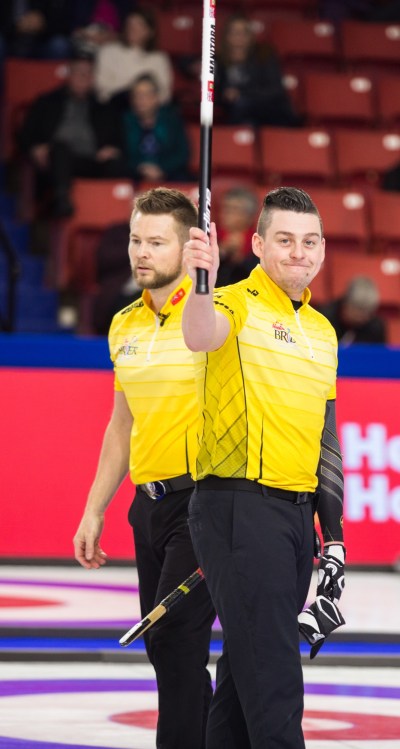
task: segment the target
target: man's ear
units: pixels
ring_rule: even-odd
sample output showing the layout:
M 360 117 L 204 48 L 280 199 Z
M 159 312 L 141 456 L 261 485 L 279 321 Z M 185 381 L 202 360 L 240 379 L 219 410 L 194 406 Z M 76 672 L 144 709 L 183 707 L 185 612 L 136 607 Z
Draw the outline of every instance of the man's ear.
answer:
M 254 233 L 252 237 L 252 248 L 253 252 L 256 256 L 260 258 L 262 257 L 264 244 L 262 237 L 257 233 Z

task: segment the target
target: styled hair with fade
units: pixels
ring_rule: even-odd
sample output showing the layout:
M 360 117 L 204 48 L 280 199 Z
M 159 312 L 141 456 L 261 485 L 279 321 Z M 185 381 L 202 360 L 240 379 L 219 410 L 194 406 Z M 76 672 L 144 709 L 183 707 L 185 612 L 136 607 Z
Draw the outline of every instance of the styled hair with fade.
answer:
M 291 187 L 280 187 L 268 192 L 263 201 L 263 205 L 259 217 L 257 227 L 257 233 L 263 237 L 272 220 L 272 215 L 275 210 L 286 211 L 292 211 L 298 213 L 307 213 L 318 216 L 321 230 L 321 237 L 323 237 L 323 225 L 321 217 L 315 204 L 308 193 L 299 188 Z
M 164 187 L 157 187 L 149 190 L 136 198 L 131 218 L 131 222 L 135 215 L 139 212 L 146 215 L 161 215 L 165 214 L 170 215 L 174 218 L 177 226 L 177 232 L 182 244 L 189 238 L 189 228 L 197 226 L 198 220 L 198 212 L 196 207 L 190 199 L 185 194 L 178 190 Z

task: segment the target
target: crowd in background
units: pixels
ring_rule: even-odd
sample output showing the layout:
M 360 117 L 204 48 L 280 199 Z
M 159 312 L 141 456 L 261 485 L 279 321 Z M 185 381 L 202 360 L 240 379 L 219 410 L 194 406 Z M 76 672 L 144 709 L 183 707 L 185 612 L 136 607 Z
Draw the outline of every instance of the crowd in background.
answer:
M 140 187 L 140 183 L 196 182 L 197 176 L 190 169 L 190 148 L 185 118 L 174 83 L 177 60 L 158 46 L 155 3 L 143 6 L 132 0 L 11 0 L 0 5 L 0 63 L 10 57 L 69 60 L 68 75 L 60 85 L 33 100 L 15 134 L 16 153 L 33 167 L 35 182 L 35 209 L 38 215 L 50 219 L 68 219 L 75 213 L 70 189 L 76 177 L 129 179 Z M 300 127 L 303 121 L 285 87 L 280 57 L 270 44 L 258 42 L 249 18 L 241 11 L 232 14 L 225 23 L 216 51 L 215 102 L 220 123 L 234 125 Z M 219 215 L 215 217 L 220 231 L 222 260 L 218 281 L 221 285 L 239 280 L 247 275 L 254 262 L 250 247 L 250 238 L 255 225 L 257 200 L 252 191 L 239 184 L 230 189 L 219 203 Z M 129 285 L 129 266 L 123 248 L 126 243 L 126 227 L 111 227 L 101 241 L 97 255 L 100 294 L 93 322 L 94 331 L 104 335 L 117 305 L 136 292 Z M 315 5 L 319 18 L 339 22 L 347 17 L 369 21 L 400 20 L 400 2 L 366 0 L 321 1 Z M 200 55 L 195 53 L 179 58 L 179 71 L 197 87 L 200 74 Z M 396 166 L 381 182 L 384 189 L 399 190 L 399 170 Z M 359 319 L 351 324 L 358 329 L 367 323 Z M 326 308 L 334 323 L 339 313 Z M 376 315 L 378 301 L 371 306 L 371 314 Z M 380 342 L 386 339 L 383 328 L 378 335 Z M 111 252 L 119 259 L 106 262 Z

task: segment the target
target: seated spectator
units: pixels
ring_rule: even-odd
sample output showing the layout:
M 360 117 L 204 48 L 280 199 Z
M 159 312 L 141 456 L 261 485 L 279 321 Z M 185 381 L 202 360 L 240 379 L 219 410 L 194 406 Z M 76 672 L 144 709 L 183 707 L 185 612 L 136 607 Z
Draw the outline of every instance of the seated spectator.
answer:
M 373 280 L 369 277 L 357 276 L 350 283 L 343 296 L 320 308 L 320 312 L 326 316 L 333 326 L 337 334 L 338 340 L 341 345 L 348 345 L 356 343 L 371 343 L 384 344 L 386 340 L 386 334 L 385 323 L 377 313 L 379 302 L 379 292 Z
M 400 190 L 400 163 L 387 170 L 382 176 L 382 181 L 381 185 L 383 190 L 396 192 Z
M 157 82 L 161 103 L 165 103 L 171 99 L 173 80 L 173 71 L 169 56 L 165 53 L 156 49 L 156 25 L 154 17 L 149 8 L 137 9 L 133 12 L 128 14 L 125 19 L 122 32 L 122 39 L 102 46 L 97 52 L 96 89 L 101 100 L 106 101 L 115 95 L 130 88 L 134 80 L 143 74 L 151 74 Z
M 118 36 L 121 25 L 121 9 L 118 0 L 88 0 L 84 3 L 79 0 L 72 0 L 71 5 L 72 27 L 73 27 L 72 38 L 75 45 L 80 46 L 84 49 L 88 49 L 95 53 L 100 45 L 114 41 Z
M 66 59 L 70 56 L 71 50 L 68 0 L 59 0 L 56 4 L 50 0 L 4 0 L 0 4 L 0 47 L 2 56 L 29 58 L 58 59 Z
M 244 16 L 239 14 L 230 16 L 223 31 L 222 42 L 216 58 L 215 93 L 216 104 L 220 106 L 224 120 L 229 124 L 293 126 L 301 123 L 294 111 L 290 99 L 283 84 L 280 63 L 274 51 L 268 45 L 262 46 L 257 44 L 249 20 Z
M 99 103 L 94 93 L 94 62 L 92 58 L 78 56 L 70 62 L 69 74 L 65 84 L 36 99 L 29 109 L 18 136 L 21 151 L 34 165 L 38 182 L 39 196 L 49 187 L 51 191 L 50 215 L 54 217 L 66 217 L 72 215 L 73 209 L 70 197 L 71 184 L 74 177 L 103 178 L 121 177 L 125 175 L 125 167 L 122 152 L 122 125 L 119 120 L 119 111 L 108 105 Z
M 158 181 L 165 180 L 188 180 L 189 145 L 183 121 L 173 104 L 161 104 L 161 98 L 156 79 L 149 75 L 142 75 L 136 80 L 131 89 L 129 99 L 130 105 L 129 110 L 124 113 L 124 126 L 125 146 L 129 176 L 136 180 Z
M 224 286 L 238 281 L 247 276 L 253 267 L 257 264 L 258 260 L 252 251 L 252 236 L 256 229 L 257 219 L 259 211 L 259 202 L 255 193 L 246 187 L 235 187 L 227 190 L 223 195 L 220 204 L 217 223 L 218 229 L 218 239 L 220 250 L 220 264 L 217 279 L 217 286 Z

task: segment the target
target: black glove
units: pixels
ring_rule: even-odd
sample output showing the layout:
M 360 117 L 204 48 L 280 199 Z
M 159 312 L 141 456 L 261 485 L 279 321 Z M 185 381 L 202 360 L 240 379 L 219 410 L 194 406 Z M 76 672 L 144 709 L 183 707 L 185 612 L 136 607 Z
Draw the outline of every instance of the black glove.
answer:
M 311 646 L 310 659 L 314 658 L 320 648 L 324 643 L 327 636 L 337 628 L 345 623 L 345 621 L 338 608 L 333 601 L 324 596 L 317 596 L 316 601 L 308 608 L 303 611 L 298 617 L 299 629 Z
M 345 585 L 344 572 L 345 554 L 346 556 L 345 548 L 338 544 L 332 544 L 324 548 L 324 555 L 319 559 L 318 572 L 317 596 L 325 596 L 336 603 L 340 598 Z

